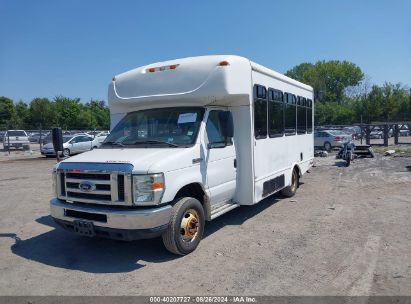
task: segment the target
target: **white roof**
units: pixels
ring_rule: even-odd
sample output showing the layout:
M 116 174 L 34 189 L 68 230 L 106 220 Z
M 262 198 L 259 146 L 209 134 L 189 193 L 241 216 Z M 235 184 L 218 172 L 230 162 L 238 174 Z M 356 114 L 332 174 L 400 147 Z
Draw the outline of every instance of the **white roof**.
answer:
M 112 113 L 128 112 L 131 107 L 142 108 L 163 107 L 168 105 L 172 102 L 173 106 L 197 105 L 230 105 L 234 104 L 241 105 L 249 104 L 249 97 L 252 92 L 251 71 L 256 71 L 294 85 L 311 92 L 313 88 L 253 62 L 246 58 L 233 55 L 212 55 L 208 56 L 191 57 L 159 62 L 136 68 L 116 76 L 109 86 L 109 103 Z M 218 64 L 223 61 L 227 61 L 229 65 L 223 67 Z

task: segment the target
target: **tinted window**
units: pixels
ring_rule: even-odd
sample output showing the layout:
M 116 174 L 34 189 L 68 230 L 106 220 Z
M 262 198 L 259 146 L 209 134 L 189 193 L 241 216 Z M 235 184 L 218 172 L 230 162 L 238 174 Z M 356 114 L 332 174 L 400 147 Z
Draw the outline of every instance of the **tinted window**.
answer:
M 259 85 L 255 85 L 254 90 L 254 97 L 255 95 L 254 102 L 254 131 L 256 139 L 266 138 L 267 134 L 267 96 L 265 87 Z
M 286 103 L 284 104 L 285 108 L 284 113 L 285 134 L 288 135 L 295 135 L 296 131 L 296 99 L 295 95 L 288 93 L 285 94 L 286 98 Z
M 26 135 L 27 134 L 23 131 L 7 131 L 7 136 L 14 137 L 22 136 L 25 137 Z
M 307 126 L 306 125 L 307 120 L 306 117 L 306 109 L 305 105 L 306 103 L 306 99 L 303 97 L 298 96 L 297 117 L 297 133 L 300 134 L 305 134 Z
M 270 137 L 275 137 L 282 136 L 284 131 L 284 130 L 283 95 L 281 91 L 269 89 L 269 106 L 268 104 L 269 111 L 269 133 Z
M 313 128 L 312 111 L 312 101 L 311 99 L 307 99 L 307 131 L 308 133 L 312 133 Z

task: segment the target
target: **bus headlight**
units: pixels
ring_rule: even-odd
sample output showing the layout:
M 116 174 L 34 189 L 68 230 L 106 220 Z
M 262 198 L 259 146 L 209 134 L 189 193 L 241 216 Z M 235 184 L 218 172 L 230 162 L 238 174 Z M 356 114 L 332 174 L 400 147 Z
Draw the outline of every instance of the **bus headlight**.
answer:
M 141 175 L 133 175 L 133 200 L 135 205 L 155 205 L 160 203 L 163 194 L 165 189 L 164 179 L 164 175 L 161 173 L 157 174 Z

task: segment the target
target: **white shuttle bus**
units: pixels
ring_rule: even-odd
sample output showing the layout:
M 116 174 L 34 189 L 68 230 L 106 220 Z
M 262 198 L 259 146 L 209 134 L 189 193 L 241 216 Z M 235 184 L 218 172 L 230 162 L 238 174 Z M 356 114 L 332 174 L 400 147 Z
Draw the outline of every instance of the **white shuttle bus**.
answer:
M 108 97 L 111 119 L 111 132 L 100 148 L 64 160 L 57 164 L 53 172 L 55 196 L 50 203 L 52 218 L 63 227 L 84 236 L 92 236 L 131 240 L 161 236 L 167 249 L 176 254 L 184 255 L 193 251 L 201 240 L 206 222 L 242 205 L 253 205 L 279 191 L 286 196 L 293 196 L 299 185 L 299 179 L 313 164 L 313 88 L 244 58 L 231 56 L 205 56 L 179 59 L 151 64 L 115 76 L 109 86 Z

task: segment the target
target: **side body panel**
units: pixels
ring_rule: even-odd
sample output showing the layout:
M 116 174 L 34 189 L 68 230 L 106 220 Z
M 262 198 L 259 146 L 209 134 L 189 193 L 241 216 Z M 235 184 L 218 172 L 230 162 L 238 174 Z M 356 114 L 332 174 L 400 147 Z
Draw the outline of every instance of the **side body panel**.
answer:
M 296 165 L 300 168 L 301 174 L 304 174 L 312 164 L 314 151 L 313 133 L 308 134 L 303 134 L 270 138 L 268 134 L 266 138 L 259 139 L 255 139 L 254 134 L 252 135 L 253 139 L 254 181 L 255 186 L 254 199 L 254 203 L 258 202 L 264 198 L 263 191 L 264 183 L 284 174 L 284 186 L 290 185 L 292 169 Z M 274 89 L 311 99 L 313 99 L 312 91 L 285 82 L 252 70 L 253 84 L 257 84 Z

